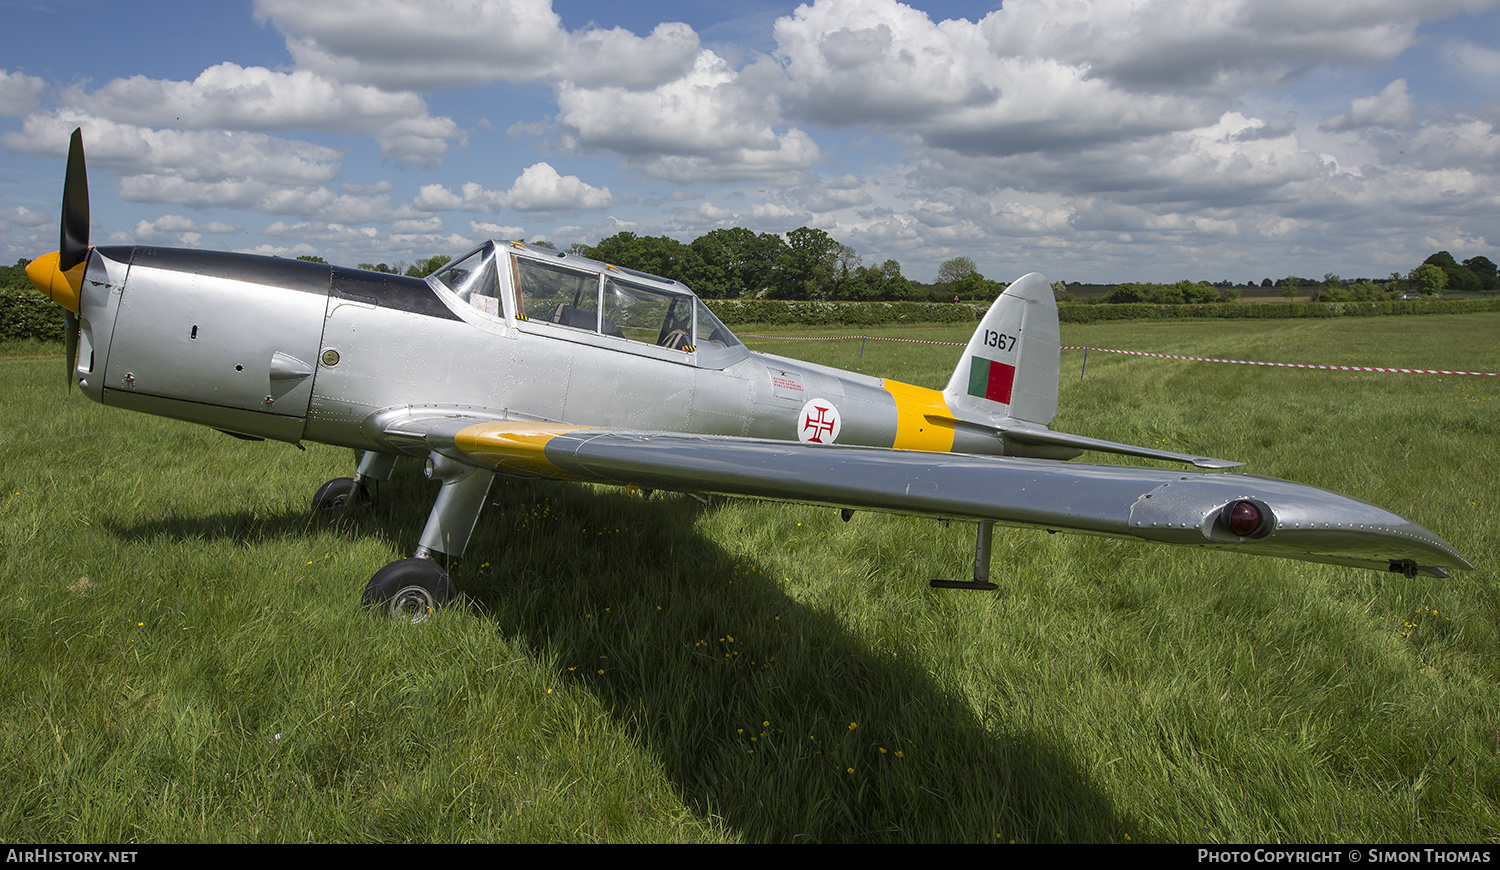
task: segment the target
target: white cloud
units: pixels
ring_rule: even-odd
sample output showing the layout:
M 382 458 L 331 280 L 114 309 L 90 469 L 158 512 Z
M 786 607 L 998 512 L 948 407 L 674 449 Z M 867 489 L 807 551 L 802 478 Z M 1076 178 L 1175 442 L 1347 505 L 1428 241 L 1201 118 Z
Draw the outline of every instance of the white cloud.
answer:
M 1483 176 L 1493 177 L 1500 172 L 1500 138 L 1494 121 L 1459 117 L 1438 120 L 1425 125 L 1405 141 L 1405 151 L 1413 163 L 1427 170 L 1458 169 L 1469 169 Z M 1399 143 L 1394 142 L 1387 144 L 1387 151 L 1395 148 Z
M 423 185 L 411 204 L 413 208 L 423 211 L 448 211 L 493 212 L 500 208 L 509 208 L 521 211 L 567 211 L 608 207 L 614 200 L 608 188 L 595 188 L 573 175 L 561 176 L 549 163 L 541 162 L 526 168 L 507 191 L 488 190 L 473 181 L 463 184 L 459 195 L 438 184 Z
M 1068 52 L 1039 50 L 1033 43 L 1056 28 L 1071 26 L 1065 20 L 1026 34 L 1030 13 L 1079 12 L 1064 1 L 1051 8 L 1038 0 L 1008 5 L 981 22 L 955 21 L 932 22 L 925 14 L 889 0 L 824 0 L 777 21 L 778 56 L 786 66 L 784 96 L 788 109 L 798 120 L 845 125 L 876 124 L 898 127 L 919 136 L 925 144 L 966 154 L 1014 154 L 1153 135 L 1209 122 L 1221 111 L 1203 97 L 1162 94 L 1122 87 L 1096 71 L 1093 59 L 1075 56 L 1080 47 L 1067 39 Z
M 1404 77 L 1391 82 L 1377 95 L 1358 98 L 1352 101 L 1350 112 L 1328 116 L 1320 129 L 1330 132 L 1340 132 L 1372 127 L 1400 127 L 1411 123 L 1415 113 L 1415 107 L 1408 90 L 1408 83 Z
M 283 139 L 260 133 L 208 130 L 152 129 L 59 110 L 26 118 L 21 130 L 0 135 L 0 143 L 12 150 L 40 156 L 63 156 L 73 127 L 82 127 L 90 169 L 119 174 L 118 195 L 127 201 L 177 204 L 203 208 L 220 207 L 355 223 L 394 218 L 386 195 L 364 196 L 336 194 L 326 186 L 340 171 L 341 152 L 305 141 Z
M 1330 64 L 1374 64 L 1392 59 L 1416 42 L 1418 21 L 1494 5 L 1486 0 L 1433 0 L 1416 6 L 1395 0 L 1311 4 L 1295 0 L 1139 0 L 1130 4 L 1067 0 L 1011 0 L 979 21 L 932 21 L 927 15 L 891 0 L 820 0 L 776 21 L 777 56 L 786 68 L 781 90 L 789 117 L 803 123 L 884 125 L 915 137 L 921 144 L 966 155 L 1002 155 L 1069 150 L 1190 130 L 1213 124 L 1249 88 L 1270 88 L 1314 66 Z M 1398 117 L 1402 106 L 1388 93 L 1384 118 Z
M 464 134 L 450 118 L 429 116 L 425 102 L 414 93 L 390 93 L 371 86 L 344 84 L 307 71 L 276 72 L 260 67 L 243 67 L 227 62 L 205 69 L 193 82 L 150 79 L 140 75 L 114 80 L 91 92 L 75 86 L 63 93 L 64 104 L 82 112 L 121 123 L 197 130 L 274 131 L 301 128 L 366 134 L 374 137 L 387 157 L 424 166 L 439 166 L 447 154 L 449 140 L 464 141 Z
M 774 96 L 747 82 L 721 58 L 709 50 L 699 53 L 689 74 L 649 91 L 632 91 L 618 87 L 585 88 L 565 81 L 558 88 L 559 121 L 565 147 L 580 152 L 609 151 L 627 156 L 629 164 L 647 174 L 680 182 L 710 179 L 776 178 L 779 174 L 804 170 L 819 158 L 818 146 L 803 132 L 794 128 L 779 134 L 774 128 L 780 114 Z
M 567 34 L 565 51 L 546 78 L 564 80 L 584 86 L 612 86 L 635 90 L 651 89 L 681 77 L 691 70 L 700 47 L 698 36 L 688 25 L 680 23 L 663 23 L 656 26 L 648 37 L 642 38 L 620 28 L 608 30 L 593 29 Z
M 489 222 L 470 221 L 469 225 L 472 233 L 482 238 L 507 240 L 523 238 L 525 234 L 524 228 L 511 225 L 501 225 Z
M 1101 4 L 1077 0 L 1017 0 L 988 15 L 981 24 L 995 55 L 1037 55 L 1088 68 L 1091 75 L 1130 90 L 1180 92 L 1185 90 L 1232 95 L 1251 82 L 1274 81 L 1312 63 L 1371 64 L 1391 59 L 1414 42 L 1418 19 L 1478 5 L 1471 0 L 1425 2 L 1417 14 L 1413 4 L 1395 0 L 1313 3 L 1297 0 L 1142 0 L 1129 4 Z
M 990 69 L 993 64 L 980 27 L 967 21 L 934 23 L 924 13 L 888 0 L 829 2 L 823 0 L 776 21 L 777 57 L 786 65 L 787 95 L 800 117 L 838 124 L 920 121 L 959 107 L 991 104 L 999 97 Z
M 372 184 L 360 184 L 348 182 L 342 184 L 341 188 L 345 193 L 356 196 L 367 196 L 388 193 L 394 189 L 394 184 L 387 180 L 383 180 Z
M 1466 42 L 1460 42 L 1449 48 L 1449 58 L 1464 75 L 1482 81 L 1493 81 L 1500 80 L 1500 51 Z
M 237 232 L 237 228 L 221 221 L 213 221 L 203 224 L 181 215 L 168 214 L 151 221 L 139 220 L 128 237 L 128 243 L 154 243 L 173 242 L 191 247 L 197 246 L 205 234 L 224 234 Z
M 498 81 L 572 81 L 588 86 L 608 84 L 633 89 L 649 89 L 681 75 L 690 66 L 700 44 L 692 28 L 680 23 L 661 23 L 643 38 L 621 28 L 566 32 L 548 0 L 350 0 L 339 4 L 309 3 L 304 0 L 256 0 L 256 19 L 272 22 L 286 39 L 287 48 L 299 66 L 342 81 L 364 83 L 395 90 L 477 85 Z
M 20 206 L 14 206 L 0 211 L 0 223 L 10 226 L 33 228 L 55 226 L 58 221 L 58 215 Z
M 722 222 L 735 217 L 735 211 L 715 206 L 706 201 L 699 204 L 693 212 L 700 220 L 711 222 Z
M 0 68 L 0 116 L 23 116 L 35 110 L 41 95 L 47 88 L 44 80 L 17 72 L 12 73 Z
M 853 175 L 844 175 L 820 187 L 802 192 L 801 203 L 814 212 L 824 213 L 849 208 L 864 206 L 872 203 L 874 199 L 866 188 L 863 181 Z
M 498 199 L 504 206 L 522 211 L 555 211 L 600 208 L 607 207 L 613 199 L 608 188 L 596 188 L 585 183 L 576 176 L 562 176 L 549 164 L 543 162 L 527 167 L 510 189 Z
M 423 234 L 440 233 L 445 229 L 444 222 L 439 218 L 434 216 L 426 219 L 408 219 L 398 220 L 393 223 L 391 230 L 392 234 Z
M 566 39 L 548 0 L 426 0 L 420 3 L 403 0 L 351 0 L 341 3 L 314 3 L 303 0 L 255 0 L 255 18 L 271 22 L 286 39 L 286 46 L 299 67 L 307 68 L 340 81 L 365 83 L 398 90 L 481 84 L 499 79 L 518 81 L 532 80 L 551 68 Z
M 412 206 L 417 209 L 425 211 L 443 211 L 465 209 L 465 203 L 464 198 L 454 194 L 441 184 L 435 184 L 422 185 L 417 196 L 413 201 Z M 487 205 L 473 208 L 467 210 L 486 210 Z
M 329 182 L 338 172 L 340 152 L 308 142 L 277 138 L 263 134 L 213 130 L 187 131 L 172 129 L 153 129 L 82 114 L 67 109 L 26 117 L 21 130 L 0 135 L 0 143 L 13 150 L 34 155 L 65 156 L 72 129 L 82 127 L 89 163 L 126 176 L 158 173 L 192 182 L 210 182 L 253 178 L 265 184 L 300 184 Z

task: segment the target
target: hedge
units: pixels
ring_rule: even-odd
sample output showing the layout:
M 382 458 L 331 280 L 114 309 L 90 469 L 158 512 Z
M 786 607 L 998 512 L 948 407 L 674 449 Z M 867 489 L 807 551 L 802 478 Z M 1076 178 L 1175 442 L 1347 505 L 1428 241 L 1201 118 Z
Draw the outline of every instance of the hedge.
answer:
M 1438 314 L 1461 314 L 1500 311 L 1500 298 L 1450 300 L 1396 300 L 1313 303 L 1250 303 L 1160 304 L 1138 303 L 1114 304 L 1064 304 L 1059 306 L 1060 322 L 1080 324 L 1128 320 L 1219 319 L 1283 319 Z
M 0 289 L 0 340 L 27 339 L 46 341 L 62 341 L 65 336 L 65 325 L 64 310 L 45 296 L 34 290 Z
M 832 302 L 744 299 L 703 300 L 726 325 L 751 323 L 776 326 L 866 327 L 942 323 L 971 323 L 983 316 L 986 305 L 914 302 Z

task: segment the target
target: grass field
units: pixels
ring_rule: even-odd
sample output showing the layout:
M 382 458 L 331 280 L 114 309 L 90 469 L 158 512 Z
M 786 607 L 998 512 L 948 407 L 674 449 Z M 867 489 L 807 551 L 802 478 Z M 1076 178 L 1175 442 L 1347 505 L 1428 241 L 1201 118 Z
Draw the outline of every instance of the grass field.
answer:
M 357 608 L 360 589 L 377 567 L 412 552 L 436 488 L 406 461 L 372 508 L 331 520 L 308 515 L 316 486 L 354 468 L 349 450 L 240 442 L 204 428 L 102 408 L 66 391 L 56 345 L 0 346 L 0 568 L 9 602 L 0 618 L 0 838 L 10 842 L 237 841 L 1488 842 L 1500 840 L 1500 521 L 1500 378 L 1311 371 L 1090 354 L 1065 351 L 1059 430 L 1246 461 L 1248 471 L 1323 486 L 1388 507 L 1443 535 L 1478 567 L 1446 581 L 1032 531 L 997 532 L 992 565 L 996 594 L 929 589 L 931 577 L 966 578 L 972 562 L 973 527 L 864 513 L 843 524 L 835 510 L 739 501 L 705 508 L 685 495 L 632 499 L 619 491 L 552 483 L 498 482 L 457 579 L 467 598 L 420 627 L 395 625 Z M 1064 326 L 1064 344 L 1270 361 L 1500 371 L 1500 315 Z M 752 347 L 936 387 L 946 381 L 960 348 L 867 341 L 748 340 Z M 933 327 L 872 333 L 962 343 L 968 331 Z

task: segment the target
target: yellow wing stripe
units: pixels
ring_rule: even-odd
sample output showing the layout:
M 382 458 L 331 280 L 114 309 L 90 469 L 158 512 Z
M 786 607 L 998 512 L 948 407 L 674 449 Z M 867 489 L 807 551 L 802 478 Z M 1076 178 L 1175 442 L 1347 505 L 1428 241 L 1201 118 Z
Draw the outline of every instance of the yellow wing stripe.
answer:
M 883 386 L 895 401 L 897 413 L 897 428 L 893 448 L 939 452 L 951 452 L 954 444 L 954 428 L 951 422 L 952 415 L 941 392 L 886 379 Z
M 486 466 L 496 470 L 506 470 L 556 479 L 583 480 L 577 475 L 564 471 L 546 459 L 544 452 L 546 444 L 559 435 L 572 431 L 599 428 L 553 423 L 504 422 L 475 424 L 460 430 L 454 437 L 455 447 Z

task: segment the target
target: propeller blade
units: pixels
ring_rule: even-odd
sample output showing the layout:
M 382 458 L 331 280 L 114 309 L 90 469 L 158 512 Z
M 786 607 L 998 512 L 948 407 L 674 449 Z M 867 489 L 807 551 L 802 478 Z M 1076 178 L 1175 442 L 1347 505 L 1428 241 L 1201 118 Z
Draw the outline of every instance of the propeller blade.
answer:
M 61 215 L 61 227 L 59 249 L 59 269 L 65 272 L 85 260 L 88 252 L 90 214 L 87 177 L 81 131 L 80 127 L 73 131 L 66 170 Z
M 68 392 L 70 393 L 74 382 L 77 377 L 76 371 L 79 345 L 80 319 L 78 315 L 65 310 L 64 314 L 66 323 L 65 345 L 67 366 Z

